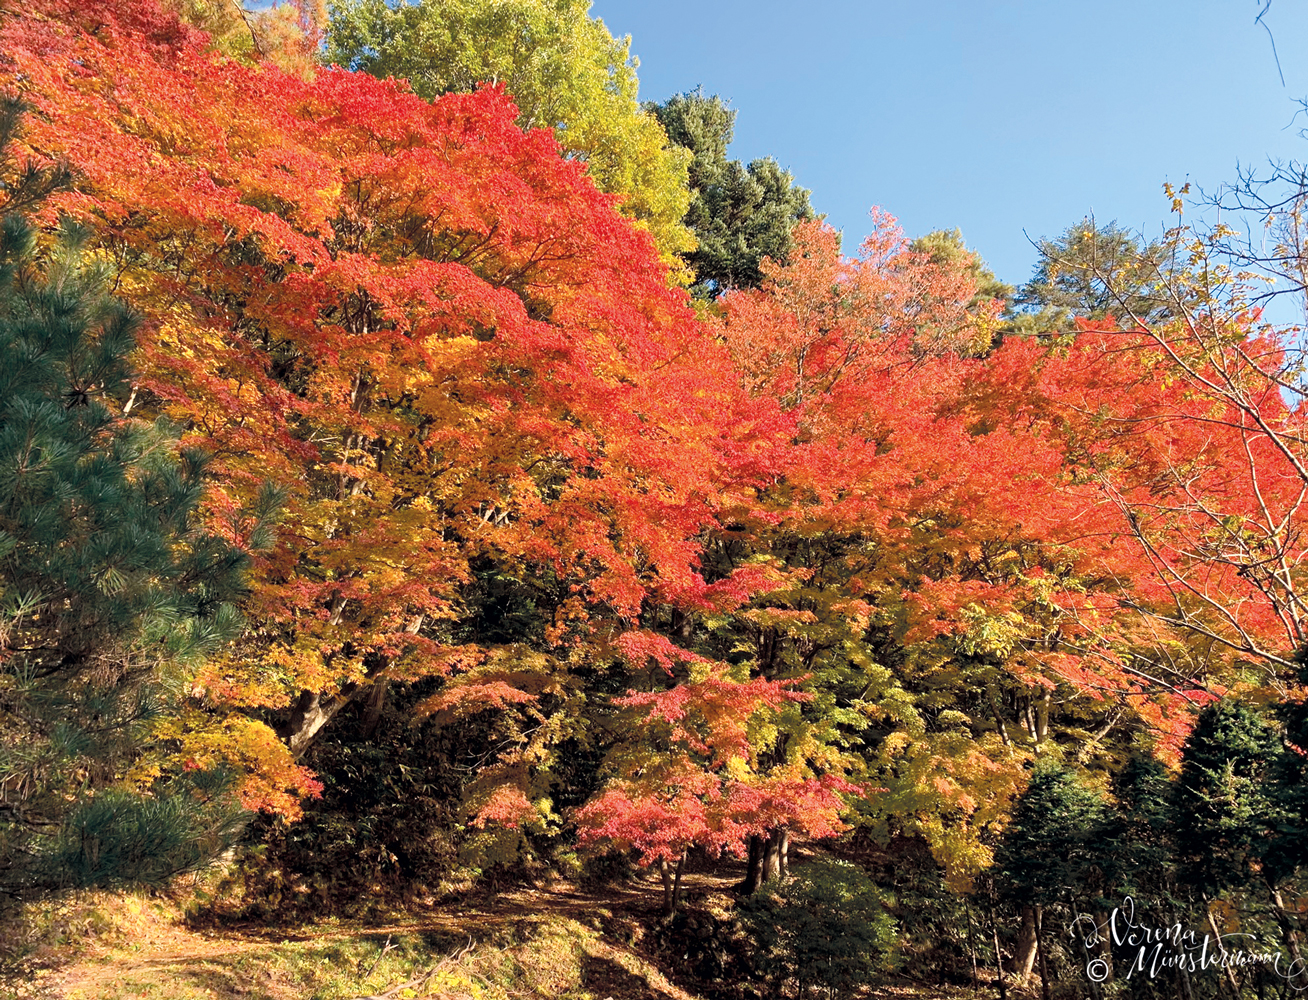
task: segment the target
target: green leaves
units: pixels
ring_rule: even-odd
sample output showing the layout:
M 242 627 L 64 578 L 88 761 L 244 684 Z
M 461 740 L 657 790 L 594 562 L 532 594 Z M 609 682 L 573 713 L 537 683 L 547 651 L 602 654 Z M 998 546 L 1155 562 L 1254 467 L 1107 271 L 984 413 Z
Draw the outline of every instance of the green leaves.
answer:
M 855 864 L 831 859 L 814 858 L 774 889 L 747 897 L 738 904 L 738 913 L 758 944 L 754 959 L 757 973 L 782 981 L 798 979 L 802 997 L 805 984 L 815 984 L 843 995 L 870 981 L 876 971 L 888 964 L 895 946 L 896 929 L 877 887 Z
M 163 691 L 177 664 L 210 652 L 239 633 L 243 621 L 229 602 L 243 593 L 244 554 L 193 525 L 207 464 L 199 451 L 176 452 L 176 434 L 167 423 L 137 424 L 117 414 L 116 400 L 127 396 L 137 315 L 106 293 L 98 266 L 85 252 L 85 231 L 65 223 L 42 252 L 28 222 L 10 213 L 0 225 L 0 568 L 0 890 L 19 896 L 90 887 L 156 883 L 207 861 L 231 842 L 240 812 L 223 801 L 211 807 L 195 794 L 199 771 L 156 782 L 152 795 L 114 786 L 139 756 L 149 722 L 178 704 Z M 21 179 L 0 209 L 20 203 Z
M 1018 801 L 1008 830 L 994 859 L 1004 891 L 1014 900 L 1042 905 L 1082 898 L 1088 889 L 1101 888 L 1093 872 L 1103 860 L 1098 855 L 1100 829 L 1107 817 L 1105 800 L 1063 765 L 1043 760 L 1032 775 L 1030 784 Z
M 1280 736 L 1250 708 L 1235 702 L 1216 702 L 1203 710 L 1184 750 L 1180 777 L 1174 788 L 1174 814 L 1181 878 L 1203 891 L 1213 892 L 1249 882 L 1266 847 L 1277 815 L 1269 780 L 1282 749 Z
M 242 811 L 229 808 L 212 811 L 197 810 L 196 792 L 214 792 L 213 776 L 206 776 L 197 782 L 188 778 L 175 784 L 160 796 L 144 797 L 113 789 L 80 803 L 62 825 L 59 838 L 46 865 L 48 873 L 42 889 L 116 888 L 126 886 L 161 886 L 178 874 L 203 867 L 233 842 L 245 817 Z

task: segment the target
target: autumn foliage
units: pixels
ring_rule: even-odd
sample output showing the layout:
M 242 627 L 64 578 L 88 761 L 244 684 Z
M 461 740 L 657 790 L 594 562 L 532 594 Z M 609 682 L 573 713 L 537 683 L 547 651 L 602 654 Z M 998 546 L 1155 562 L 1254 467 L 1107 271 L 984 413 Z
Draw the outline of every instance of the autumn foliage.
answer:
M 521 132 L 511 103 L 495 89 L 427 104 L 398 85 L 332 70 L 305 81 L 268 67 L 250 68 L 210 56 L 199 34 L 145 3 L 130 6 L 75 4 L 4 22 L 6 46 L 32 112 L 25 137 L 32 158 L 73 164 L 80 183 L 57 207 L 95 224 L 102 253 L 117 266 L 121 290 L 149 317 L 133 411 L 167 413 L 213 455 L 218 477 L 206 500 L 213 522 L 238 543 L 267 482 L 283 492 L 281 542 L 257 567 L 250 636 L 197 676 L 197 714 L 171 733 L 184 746 L 231 742 L 227 712 L 293 709 L 281 726 L 287 747 L 298 752 L 349 696 L 379 682 L 450 675 L 442 704 L 461 709 L 534 701 L 654 594 L 702 607 L 731 597 L 696 574 L 695 536 L 710 523 L 720 490 L 718 443 L 732 404 L 725 354 L 702 335 L 682 294 L 669 289 L 649 238 L 623 220 L 544 131 Z M 465 636 L 469 590 L 488 565 L 535 580 L 555 604 L 536 659 Z M 250 764 L 251 781 L 309 789 L 266 739 Z M 250 804 L 289 807 L 267 796 Z
M 202 510 L 208 529 L 252 554 L 246 633 L 194 672 L 183 712 L 159 721 L 154 737 L 175 760 L 239 768 L 246 806 L 294 816 L 316 781 L 300 757 L 347 706 L 375 726 L 392 687 L 422 688 L 414 714 L 433 727 L 493 717 L 497 736 L 462 789 L 467 831 L 579 828 L 582 841 L 634 847 L 645 861 L 676 862 L 692 846 L 744 854 L 784 830 L 825 838 L 854 824 L 922 836 L 959 889 L 984 868 L 1032 757 L 1050 740 L 1086 760 L 1115 761 L 1138 736 L 1173 758 L 1199 705 L 1224 691 L 1268 685 L 1302 636 L 1296 590 L 1258 555 L 1297 567 L 1304 543 L 1289 530 L 1306 489 L 1296 456 L 1259 429 L 1297 420 L 1272 387 L 1244 409 L 1197 390 L 1152 336 L 1106 323 L 1057 341 L 997 337 L 999 304 L 979 298 L 971 272 L 914 250 L 884 213 L 855 258 L 843 257 L 830 227 L 801 222 L 790 261 L 765 263 L 762 288 L 729 293 L 701 315 L 669 280 L 650 235 L 624 219 L 547 130 L 520 130 L 511 98 L 496 86 L 426 102 L 399 83 L 329 68 L 301 74 L 221 57 L 204 34 L 147 0 L 36 0 L 1 15 L 0 58 L 8 90 L 28 104 L 22 153 L 35 164 L 68 163 L 76 183 L 42 210 L 48 228 L 62 212 L 88 225 L 117 293 L 144 316 L 126 417 L 170 417 L 212 461 Z M 554 810 L 562 745 L 598 750 L 592 794 L 566 817 Z M 277 509 L 276 544 L 255 552 L 250 532 Z M 1221 367 L 1222 357 L 1189 355 L 1201 376 Z M 1271 677 L 1248 664 L 1273 649 Z

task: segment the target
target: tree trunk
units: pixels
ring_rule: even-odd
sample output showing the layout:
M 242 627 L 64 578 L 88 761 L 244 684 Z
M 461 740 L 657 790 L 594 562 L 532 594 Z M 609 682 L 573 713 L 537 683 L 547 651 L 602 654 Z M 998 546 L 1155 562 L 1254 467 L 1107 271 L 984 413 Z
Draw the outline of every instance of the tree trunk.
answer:
M 1035 741 L 1039 743 L 1044 741 L 1048 734 L 1048 729 L 1052 698 L 1050 689 L 1045 689 L 1039 699 L 1035 714 Z
M 737 887 L 743 894 L 752 894 L 758 891 L 762 883 L 762 873 L 763 839 L 756 835 L 750 835 L 748 839 L 748 855 L 747 870 L 744 880 Z
M 782 847 L 786 837 L 785 828 L 778 827 L 771 830 L 763 848 L 762 882 L 780 881 L 782 877 Z
M 1102 988 L 1100 982 L 1090 975 L 1091 964 L 1097 956 L 1102 956 L 1105 938 L 1096 932 L 1096 938 L 1092 946 L 1087 940 L 1087 935 L 1081 932 L 1079 923 L 1080 917 L 1079 911 L 1074 908 L 1073 912 L 1077 915 L 1077 921 L 1075 936 L 1081 947 L 1082 951 L 1083 968 L 1086 973 L 1092 1000 L 1102 1000 Z
M 777 834 L 779 843 L 778 847 L 780 879 L 784 879 L 789 877 L 789 844 L 790 844 L 788 828 L 783 827 L 778 829 Z
M 671 870 L 666 858 L 659 858 L 659 867 L 663 888 L 663 917 L 668 918 L 673 917 L 675 906 L 674 889 Z
M 379 726 L 383 713 L 389 686 L 389 678 L 383 675 L 374 683 L 369 691 L 363 715 L 361 736 L 365 739 L 371 739 L 375 734 Z
M 1105 928 L 1105 932 L 1101 933 L 1097 947 L 1097 954 L 1106 964 L 1110 979 L 1116 977 L 1116 970 L 1112 948 L 1111 933 L 1108 929 L 1111 918 L 1111 911 L 1103 910 L 1097 914 L 1100 918 L 1098 926 Z
M 343 686 L 337 694 L 325 697 L 320 691 L 303 690 L 297 700 L 286 723 L 279 727 L 279 734 L 286 743 L 295 758 L 299 758 L 307 751 L 316 735 L 349 703 L 361 687 L 356 683 L 350 683 Z
M 1210 901 L 1205 895 L 1203 900 L 1209 926 L 1214 936 L 1214 943 L 1218 948 L 1224 959 L 1227 953 L 1222 940 L 1222 935 L 1216 924 L 1215 918 L 1209 905 Z M 1230 965 L 1223 961 L 1223 967 L 1227 981 L 1231 989 L 1231 994 L 1237 1000 L 1240 996 L 1240 989 Z
M 1285 908 L 1283 898 L 1279 888 L 1269 885 L 1269 889 L 1279 922 L 1295 963 L 1302 967 L 1303 963 L 1299 945 L 1298 934 Z
M 1035 910 L 1030 906 L 1022 906 L 1021 911 L 1021 923 L 1014 952 L 1013 971 L 1018 985 L 1024 988 L 1029 980 L 1036 960 L 1037 942 Z
M 1194 996 L 1192 987 L 1188 972 L 1184 963 L 1179 963 L 1178 968 L 1179 972 L 1181 989 L 1183 1000 L 1194 1000 Z M 1177 926 L 1180 922 L 1180 918 L 1173 914 L 1167 914 L 1168 926 Z
M 1004 977 L 1003 956 L 997 930 L 997 922 L 993 905 L 991 905 L 989 911 L 992 929 L 997 984 L 1000 1000 L 1007 1000 L 1007 990 Z
M 977 955 L 972 916 L 969 905 L 965 898 L 964 902 L 967 924 L 967 942 L 971 968 L 972 988 L 974 993 L 979 990 L 979 980 Z
M 679 908 L 681 899 L 683 873 L 686 860 L 686 852 L 683 852 L 676 865 L 672 899 L 672 912 L 674 912 Z
M 1037 943 L 1037 951 L 1039 959 L 1042 993 L 1043 1000 L 1050 1000 L 1049 985 L 1049 978 L 1046 957 L 1046 949 L 1044 944 L 1043 921 L 1043 907 L 1035 907 L 1035 919 Z
M 367 667 L 363 680 L 344 683 L 334 695 L 325 695 L 318 691 L 303 690 L 296 702 L 287 721 L 278 728 L 278 734 L 286 743 L 297 760 L 306 752 L 319 732 L 347 705 L 357 696 L 366 690 L 378 699 L 377 710 L 379 716 L 384 702 L 385 689 L 388 679 L 384 673 L 392 661 L 391 657 L 379 656 Z M 425 620 L 425 615 L 419 613 L 404 628 L 410 634 L 418 634 Z M 365 732 L 371 725 L 365 715 Z M 339 614 L 341 601 L 333 614 Z M 380 684 L 382 691 L 372 690 Z

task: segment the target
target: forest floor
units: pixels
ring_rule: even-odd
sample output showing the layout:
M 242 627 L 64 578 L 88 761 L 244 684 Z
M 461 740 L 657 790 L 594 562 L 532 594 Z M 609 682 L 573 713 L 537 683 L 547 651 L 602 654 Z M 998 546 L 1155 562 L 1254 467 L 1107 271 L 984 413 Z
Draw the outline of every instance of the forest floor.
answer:
M 364 924 L 331 919 L 301 925 L 232 924 L 196 925 L 173 902 L 139 897 L 102 898 L 73 905 L 53 919 L 59 930 L 8 979 L 0 978 L 0 998 L 19 1000 L 339 1000 L 424 997 L 455 1000 L 700 1000 L 740 992 L 726 982 L 711 990 L 670 968 L 667 940 L 658 938 L 660 890 L 656 877 L 592 890 L 563 881 L 475 897 L 452 905 L 434 905 L 390 921 Z M 730 888 L 741 875 L 731 870 L 688 874 L 685 881 L 686 908 L 693 913 L 726 915 L 731 902 Z M 994 991 L 908 985 L 882 988 L 867 996 L 924 1000 L 994 997 Z

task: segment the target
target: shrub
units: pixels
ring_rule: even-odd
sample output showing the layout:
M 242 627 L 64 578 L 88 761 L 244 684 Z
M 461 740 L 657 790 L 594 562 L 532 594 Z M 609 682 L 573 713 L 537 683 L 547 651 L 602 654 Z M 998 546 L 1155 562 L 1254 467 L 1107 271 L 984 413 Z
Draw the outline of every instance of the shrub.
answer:
M 788 980 L 797 982 L 797 996 L 802 997 L 810 986 L 817 986 L 831 996 L 845 996 L 853 987 L 870 982 L 877 970 L 888 966 L 893 956 L 895 926 L 875 885 L 855 864 L 838 860 L 814 860 L 778 886 L 747 898 L 739 904 L 739 916 L 755 942 L 754 969 L 759 978 L 771 981 L 779 996 Z

